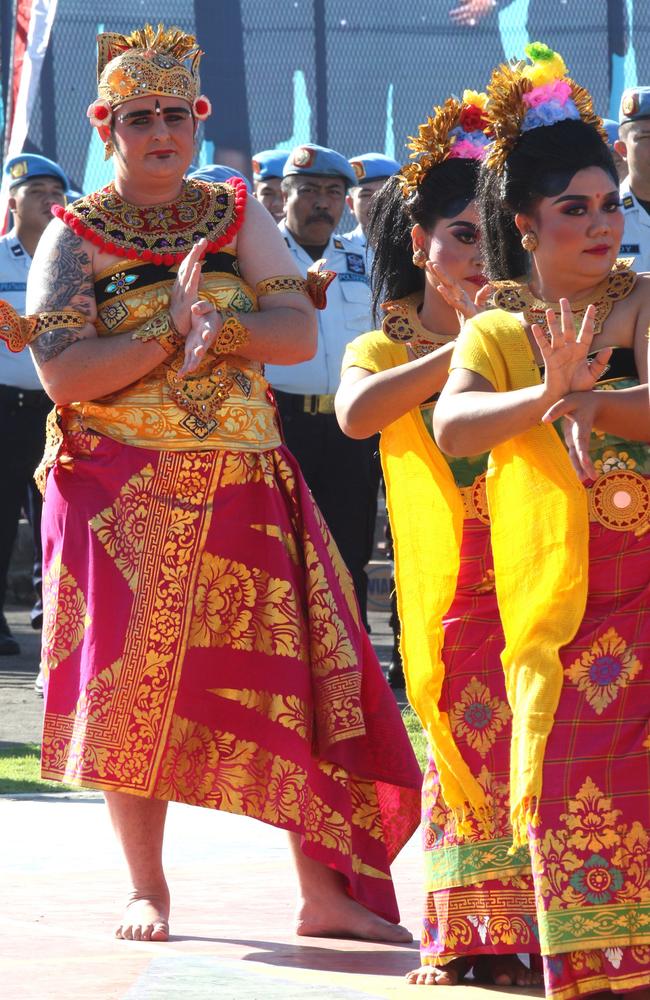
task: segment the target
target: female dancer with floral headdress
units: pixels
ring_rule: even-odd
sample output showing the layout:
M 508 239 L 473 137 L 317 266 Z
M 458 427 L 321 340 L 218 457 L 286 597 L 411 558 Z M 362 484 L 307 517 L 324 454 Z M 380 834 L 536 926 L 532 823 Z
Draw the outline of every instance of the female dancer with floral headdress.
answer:
M 450 98 L 421 128 L 411 147 L 418 158 L 375 197 L 370 239 L 375 251 L 373 278 L 375 307 L 385 297 L 383 329 L 363 335 L 348 346 L 335 407 L 344 431 L 362 437 L 379 431 L 391 527 L 395 543 L 397 593 L 408 696 L 428 734 L 432 753 L 423 790 L 423 826 L 427 894 L 421 946 L 421 968 L 408 976 L 416 984 L 455 984 L 473 966 L 475 976 L 503 985 L 535 983 L 540 980 L 515 955 L 538 950 L 529 859 L 525 851 L 509 857 L 512 832 L 508 823 L 508 777 L 509 713 L 499 655 L 502 637 L 493 583 L 484 488 L 486 455 L 447 464 L 430 436 L 433 401 L 446 380 L 452 349 L 464 315 L 473 315 L 484 294 L 475 194 L 480 159 L 486 150 L 484 95 L 466 91 L 461 102 Z M 469 817 L 459 793 L 466 772 L 477 773 L 484 805 L 480 818 Z
M 632 418 L 643 393 L 634 383 L 647 381 L 647 333 L 650 322 L 650 275 L 636 275 L 616 260 L 623 228 L 616 171 L 587 92 L 568 78 L 561 56 L 538 43 L 526 49 L 532 63 L 500 67 L 491 78 L 487 111 L 494 137 L 479 183 L 485 254 L 497 308 L 469 321 L 457 342 L 450 375 L 435 412 L 434 426 L 440 446 L 453 456 L 484 448 L 491 451 L 487 485 L 497 595 L 505 637 L 503 663 L 513 719 L 510 792 L 515 846 L 530 849 L 547 996 L 565 999 L 608 991 L 650 997 L 650 513 L 650 448 L 633 440 L 648 431 Z M 540 422 L 547 410 L 570 393 L 588 393 L 599 378 L 602 384 L 596 393 L 598 431 L 591 439 L 591 479 L 582 486 L 554 427 Z M 470 781 L 465 796 L 472 805 Z
M 183 179 L 192 158 L 197 124 L 210 110 L 199 90 L 196 40 L 178 30 L 146 27 L 128 37 L 104 33 L 99 41 L 99 97 L 88 114 L 115 160 L 115 182 L 61 211 L 42 240 L 31 271 L 28 302 L 36 316 L 0 323 L 15 348 L 29 342 L 44 384 L 57 405 L 46 461 L 44 666 L 47 678 L 42 759 L 43 776 L 104 791 L 115 830 L 125 853 L 134 888 L 117 936 L 166 941 L 170 899 L 160 858 L 167 801 L 175 800 L 248 815 L 289 830 L 301 891 L 296 930 L 302 934 L 341 934 L 401 942 L 411 937 L 400 925 L 388 864 L 416 826 L 421 776 L 396 707 L 362 627 L 349 576 L 281 438 L 262 368 L 264 360 L 292 364 L 314 351 L 313 309 L 275 225 L 238 179 L 222 185 Z

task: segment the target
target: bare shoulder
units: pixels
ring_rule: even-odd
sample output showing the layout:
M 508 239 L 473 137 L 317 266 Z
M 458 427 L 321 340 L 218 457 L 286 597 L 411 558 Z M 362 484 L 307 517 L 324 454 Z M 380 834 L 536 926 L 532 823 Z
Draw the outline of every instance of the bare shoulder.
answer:
M 236 246 L 242 274 L 245 280 L 254 287 L 256 283 L 268 277 L 278 275 L 294 275 L 300 277 L 300 273 L 282 235 L 276 223 L 265 207 L 253 197 L 249 196 L 246 203 L 246 213 L 244 221 L 238 234 Z
M 78 236 L 67 226 L 55 218 L 48 226 L 40 240 L 29 273 L 27 293 L 27 312 L 32 313 L 62 309 L 74 309 L 86 314 L 91 323 L 96 317 L 96 307 L 93 282 L 93 266 L 94 248 L 92 244 Z

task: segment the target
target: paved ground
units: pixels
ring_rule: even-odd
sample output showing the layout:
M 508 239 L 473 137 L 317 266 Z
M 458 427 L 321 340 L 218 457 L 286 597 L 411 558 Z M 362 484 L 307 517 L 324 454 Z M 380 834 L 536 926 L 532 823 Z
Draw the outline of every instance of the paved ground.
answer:
M 112 930 L 125 890 L 123 868 L 100 794 L 0 797 L 0 881 L 3 905 L 0 914 L 0 995 L 7 1000 L 188 1000 L 328 1000 L 413 999 L 415 988 L 404 985 L 403 975 L 418 964 L 417 945 L 397 947 L 356 942 L 297 938 L 291 932 L 294 880 L 284 835 L 268 826 L 235 816 L 171 804 L 166 837 L 166 863 L 173 898 L 172 939 L 167 945 L 113 941 Z M 42 701 L 32 689 L 38 661 L 38 635 L 29 628 L 27 608 L 9 608 L 8 619 L 22 649 L 20 657 L 0 657 L 0 747 L 8 742 L 39 741 Z M 393 868 L 403 922 L 418 935 L 421 893 L 421 865 L 417 835 L 403 851 Z M 372 614 L 372 638 L 382 662 L 387 665 L 392 643 L 385 614 Z M 470 984 L 462 986 L 462 1000 L 476 1000 L 486 992 Z M 450 988 L 436 988 L 437 1000 L 452 1000 Z M 512 991 L 520 997 L 542 997 L 541 991 Z

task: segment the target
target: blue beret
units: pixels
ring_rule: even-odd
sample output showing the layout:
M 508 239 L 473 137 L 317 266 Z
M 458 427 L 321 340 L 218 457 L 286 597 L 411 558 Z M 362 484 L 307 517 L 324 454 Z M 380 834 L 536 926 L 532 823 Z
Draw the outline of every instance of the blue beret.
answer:
M 342 177 L 348 186 L 358 184 L 356 174 L 345 157 L 334 150 L 314 144 L 304 144 L 295 147 L 289 154 L 283 169 L 283 176 L 300 175 L 314 175 Z
M 41 155 L 24 153 L 10 159 L 5 163 L 3 172 L 8 180 L 9 189 L 34 178 L 44 176 L 53 177 L 61 181 L 63 188 L 67 190 L 69 186 L 68 179 L 60 166 L 51 160 Z
M 287 150 L 281 150 L 273 149 L 259 152 L 253 155 L 252 161 L 253 180 L 257 182 L 262 181 L 268 178 L 281 178 L 283 175 L 283 168 L 287 160 L 288 153 Z
M 650 87 L 637 87 L 624 90 L 621 98 L 619 118 L 620 124 L 626 122 L 638 120 L 650 117 Z
M 619 139 L 619 123 L 614 120 L 606 118 L 602 120 L 603 126 L 607 134 L 607 140 L 609 147 L 613 148 L 614 143 Z
M 218 183 L 222 183 L 227 181 L 233 177 L 236 177 L 244 181 L 248 192 L 252 193 L 252 187 L 250 181 L 240 172 L 234 168 L 229 166 L 218 164 L 208 164 L 194 170 L 187 175 L 188 179 L 196 179 L 209 182 Z
M 380 153 L 371 152 L 351 158 L 349 162 L 353 169 L 357 179 L 356 183 L 360 184 L 367 181 L 387 178 L 398 172 L 401 168 L 401 164 L 392 158 Z

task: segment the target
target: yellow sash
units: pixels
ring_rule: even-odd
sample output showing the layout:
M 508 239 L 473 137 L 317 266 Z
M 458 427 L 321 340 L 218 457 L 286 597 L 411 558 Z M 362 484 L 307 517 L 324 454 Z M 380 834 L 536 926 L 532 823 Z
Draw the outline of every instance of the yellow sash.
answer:
M 564 447 L 552 426 L 540 425 L 492 449 L 487 476 L 487 485 L 497 597 L 506 641 L 502 657 L 508 697 L 513 714 L 510 777 L 511 820 L 515 847 L 526 842 L 527 822 L 536 822 L 537 806 L 541 795 L 544 752 L 561 692 L 563 673 L 558 651 L 574 638 L 585 611 L 588 587 L 588 512 L 586 491 L 577 478 Z M 540 377 L 528 339 L 520 322 L 505 311 L 495 310 L 475 318 L 465 326 L 453 355 L 452 368 L 465 368 L 480 374 L 501 392 L 540 383 Z

